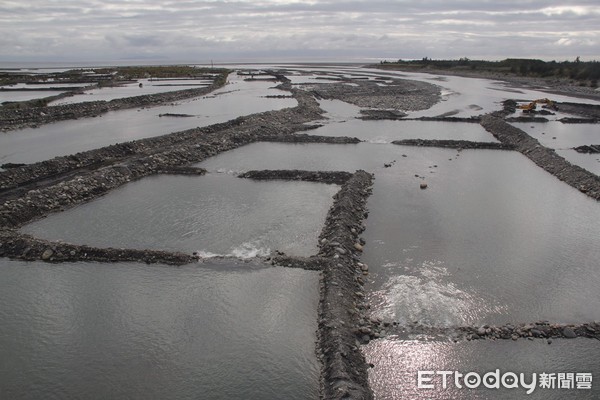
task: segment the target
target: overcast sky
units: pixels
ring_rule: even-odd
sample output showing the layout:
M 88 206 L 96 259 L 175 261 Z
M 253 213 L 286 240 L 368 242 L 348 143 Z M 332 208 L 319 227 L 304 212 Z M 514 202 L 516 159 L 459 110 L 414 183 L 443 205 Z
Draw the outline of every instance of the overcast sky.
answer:
M 0 0 L 0 61 L 106 61 L 123 59 L 162 58 L 166 60 L 193 62 L 305 60 L 352 60 L 414 58 L 457 58 L 461 57 L 495 59 L 519 57 L 565 60 L 580 56 L 582 60 L 600 60 L 600 1 L 513 0 L 448 0 L 422 1 L 344 0 L 340 1 L 242 0 L 235 1 L 81 0 L 66 1 L 54 0 Z

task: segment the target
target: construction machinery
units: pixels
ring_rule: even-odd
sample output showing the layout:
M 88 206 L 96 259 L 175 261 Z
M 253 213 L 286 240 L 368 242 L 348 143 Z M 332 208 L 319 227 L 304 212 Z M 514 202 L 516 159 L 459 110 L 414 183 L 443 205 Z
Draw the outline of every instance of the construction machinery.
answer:
M 555 102 L 547 98 L 542 99 L 538 99 L 531 102 L 523 105 L 519 105 L 517 108 L 522 110 L 524 114 L 525 113 L 532 113 L 536 111 L 538 104 L 542 104 L 542 108 L 549 109 L 556 111 L 558 110 L 558 108 L 555 103 Z

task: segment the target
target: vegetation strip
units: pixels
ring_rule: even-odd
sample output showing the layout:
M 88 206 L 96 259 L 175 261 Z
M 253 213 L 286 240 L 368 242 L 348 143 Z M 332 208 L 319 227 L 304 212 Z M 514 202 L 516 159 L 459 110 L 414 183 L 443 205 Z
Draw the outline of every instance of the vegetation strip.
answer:
M 320 250 L 318 256 L 327 260 L 323 269 L 320 292 L 318 331 L 318 355 L 322 365 L 321 382 L 321 393 L 324 399 L 372 399 L 372 393 L 368 385 L 367 365 L 358 345 L 354 331 L 362 315 L 366 315 L 368 306 L 364 301 L 363 280 L 363 271 L 358 260 L 362 250 L 363 243 L 359 237 L 364 230 L 363 220 L 367 217 L 366 204 L 371 191 L 374 176 L 364 171 L 357 171 L 342 187 L 334 198 L 334 203 L 329 211 L 324 228 L 320 236 Z
M 539 166 L 559 179 L 592 198 L 596 200 L 600 200 L 600 177 L 576 165 L 571 164 L 553 150 L 543 146 L 540 142 L 523 131 L 511 125 L 499 117 L 492 115 L 485 115 L 482 120 L 481 123 L 484 128 L 491 133 L 502 143 L 509 146 L 514 146 L 515 149 L 523 154 Z
M 503 150 L 515 150 L 514 146 L 509 144 L 490 142 L 477 142 L 462 140 L 435 140 L 413 139 L 406 139 L 402 140 L 397 140 L 392 142 L 393 144 L 398 145 L 412 146 L 435 147 L 458 149 L 480 149 Z

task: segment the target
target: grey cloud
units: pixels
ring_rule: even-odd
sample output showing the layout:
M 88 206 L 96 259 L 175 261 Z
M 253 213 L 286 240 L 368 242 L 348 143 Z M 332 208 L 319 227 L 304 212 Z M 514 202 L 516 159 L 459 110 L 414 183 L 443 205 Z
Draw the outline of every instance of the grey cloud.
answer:
M 218 56 L 234 60 L 241 57 L 267 57 L 271 59 L 291 56 L 320 57 L 327 53 L 331 57 L 432 58 L 470 57 L 503 58 L 507 57 L 572 58 L 578 55 L 585 59 L 599 59 L 600 5 L 595 1 L 585 0 L 570 2 L 552 0 L 492 1 L 409 1 L 357 0 L 300 2 L 296 1 L 217 1 L 99 0 L 61 1 L 39 0 L 26 3 L 10 1 L 0 4 L 0 55 L 4 61 L 37 56 L 40 60 L 102 58 L 108 60 L 139 52 L 169 57 L 174 60 L 193 57 L 201 61 Z

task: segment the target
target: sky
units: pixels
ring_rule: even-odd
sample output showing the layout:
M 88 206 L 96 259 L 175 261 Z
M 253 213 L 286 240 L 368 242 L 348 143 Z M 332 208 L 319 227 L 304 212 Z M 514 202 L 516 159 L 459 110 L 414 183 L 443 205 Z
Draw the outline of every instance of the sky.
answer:
M 101 61 L 150 59 L 204 63 L 252 61 L 349 61 L 415 59 L 426 57 L 437 59 L 452 59 L 466 57 L 471 59 L 538 58 L 546 60 L 600 60 L 600 1 L 536 0 L 505 1 L 470 0 L 394 1 L 372 0 L 309 1 L 277 0 L 195 1 L 121 0 L 30 0 L 24 1 L 0 0 L 0 61 Z

